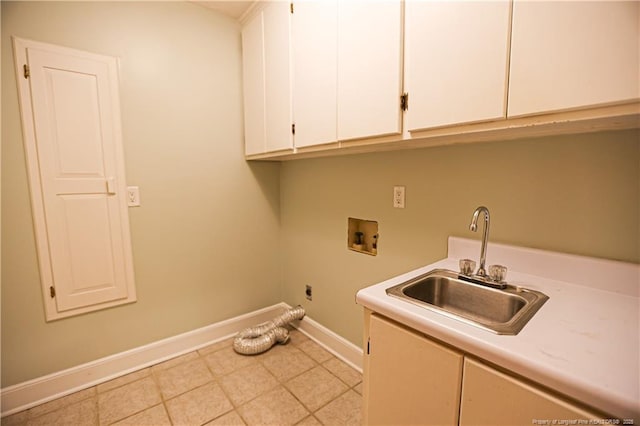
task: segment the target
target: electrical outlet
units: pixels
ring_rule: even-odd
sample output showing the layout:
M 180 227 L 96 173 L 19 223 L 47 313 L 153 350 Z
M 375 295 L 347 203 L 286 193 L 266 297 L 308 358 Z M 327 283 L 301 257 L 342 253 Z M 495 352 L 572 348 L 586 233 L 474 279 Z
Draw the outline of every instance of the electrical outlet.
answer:
M 393 207 L 396 208 L 405 208 L 405 186 L 394 186 L 393 193 Z
M 127 205 L 131 207 L 138 206 L 140 206 L 140 200 L 139 187 L 135 186 L 130 186 L 128 187 L 127 188 Z
M 310 285 L 306 285 L 305 293 L 305 297 L 309 300 L 311 301 L 312 299 L 312 286 Z

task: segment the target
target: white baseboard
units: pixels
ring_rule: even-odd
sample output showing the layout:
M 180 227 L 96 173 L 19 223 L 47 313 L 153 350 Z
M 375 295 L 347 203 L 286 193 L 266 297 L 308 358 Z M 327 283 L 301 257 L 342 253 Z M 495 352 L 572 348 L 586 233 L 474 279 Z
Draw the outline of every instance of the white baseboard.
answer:
M 330 352 L 361 373 L 363 370 L 363 349 L 357 346 L 310 318 L 306 316 L 301 320 L 293 323 L 299 330 Z
M 164 361 L 231 337 L 241 330 L 272 319 L 291 306 L 284 303 L 280 303 L 256 311 L 162 340 L 84 364 L 11 386 L 0 390 L 1 416 L 4 417 L 41 404 L 102 383 L 132 372 Z M 304 317 L 301 321 L 296 321 L 293 325 L 310 338 L 356 369 L 362 372 L 362 350 L 308 317 Z
M 269 320 L 290 307 L 286 304 L 280 303 L 247 314 L 236 317 L 120 353 L 8 387 L 0 390 L 1 412 L 3 417 L 99 384 L 120 376 L 195 350 L 232 336 L 241 330 Z

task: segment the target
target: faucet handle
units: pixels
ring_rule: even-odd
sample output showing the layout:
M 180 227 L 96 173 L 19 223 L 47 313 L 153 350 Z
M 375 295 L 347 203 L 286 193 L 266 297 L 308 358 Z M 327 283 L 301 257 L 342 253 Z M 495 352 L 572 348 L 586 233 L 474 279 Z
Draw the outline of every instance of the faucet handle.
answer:
M 489 275 L 490 279 L 496 282 L 500 283 L 505 282 L 506 278 L 507 271 L 507 267 L 502 265 L 492 265 L 490 266 L 489 267 Z
M 468 259 L 460 259 L 459 262 L 460 273 L 464 275 L 471 276 L 475 270 L 476 262 L 472 260 Z

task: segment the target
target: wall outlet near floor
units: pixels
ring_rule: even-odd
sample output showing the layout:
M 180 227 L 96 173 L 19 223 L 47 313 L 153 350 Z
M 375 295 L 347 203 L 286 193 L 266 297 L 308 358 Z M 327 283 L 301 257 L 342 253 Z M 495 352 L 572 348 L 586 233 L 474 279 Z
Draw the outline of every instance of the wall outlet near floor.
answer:
M 310 300 L 311 302 L 312 298 L 312 286 L 310 285 L 306 285 L 305 294 L 306 299 Z
M 393 207 L 396 208 L 405 208 L 405 186 L 394 186 L 393 193 Z

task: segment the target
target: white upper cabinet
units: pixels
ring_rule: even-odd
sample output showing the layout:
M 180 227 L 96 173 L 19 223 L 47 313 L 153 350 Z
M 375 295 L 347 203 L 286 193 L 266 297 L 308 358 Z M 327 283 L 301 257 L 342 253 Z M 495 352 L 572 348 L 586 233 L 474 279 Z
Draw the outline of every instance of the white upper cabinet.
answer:
M 245 153 L 249 155 L 293 149 L 291 106 L 290 17 L 289 4 L 284 2 L 268 2 L 242 27 L 245 137 Z
M 570 133 L 637 128 L 640 104 L 640 1 L 595 0 L 591 1 L 503 0 L 461 1 L 425 0 L 299 0 L 292 3 L 275 1 L 257 2 L 256 11 L 243 28 L 246 154 L 251 157 L 289 158 L 314 156 L 323 150 L 337 156 L 343 152 L 362 152 L 399 147 L 414 147 Z M 408 95 L 408 109 L 402 112 L 399 100 L 405 91 Z
M 640 3 L 636 1 L 612 1 L 548 2 L 514 0 L 511 54 L 511 63 L 508 116 L 516 116 L 574 109 L 632 101 L 640 98 L 639 41 Z
M 406 87 L 409 94 L 408 125 L 409 131 L 459 124 L 504 119 L 506 114 L 506 105 L 511 2 L 507 1 L 489 1 L 471 2 L 425 1 L 407 0 L 406 5 Z
M 295 124 L 295 147 L 303 147 L 333 142 L 337 141 L 337 119 L 336 115 L 337 93 L 337 0 L 314 0 L 295 2 L 292 16 L 293 76 L 293 113 Z
M 400 134 L 402 129 L 402 112 L 400 108 L 400 96 L 402 92 L 402 6 L 400 1 L 342 0 L 338 3 L 338 96 L 337 100 L 338 140 L 345 140 L 394 134 Z

